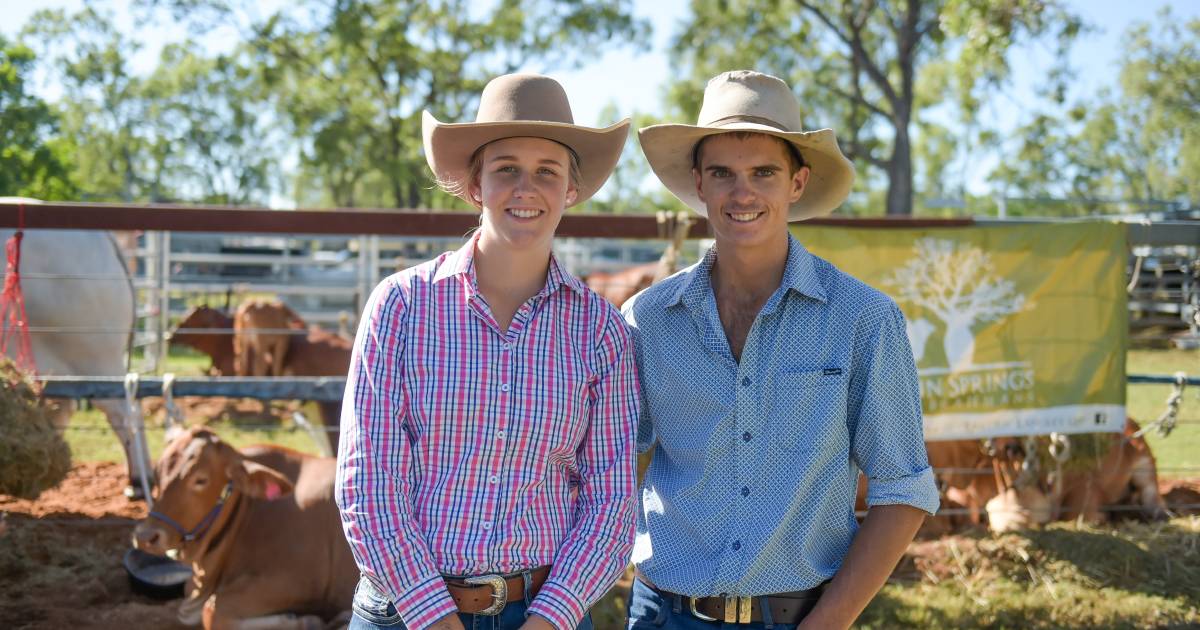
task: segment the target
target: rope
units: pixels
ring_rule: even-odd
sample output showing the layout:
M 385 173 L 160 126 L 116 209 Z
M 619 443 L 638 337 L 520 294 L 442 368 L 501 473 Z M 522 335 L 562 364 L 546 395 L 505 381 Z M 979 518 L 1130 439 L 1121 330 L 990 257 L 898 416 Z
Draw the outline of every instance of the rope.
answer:
M 138 372 L 128 372 L 125 377 L 124 384 L 127 412 L 125 419 L 126 427 L 133 437 L 133 446 L 134 453 L 131 457 L 135 460 L 138 470 L 144 499 L 148 509 L 153 509 L 153 500 L 150 485 L 149 472 L 141 454 L 150 452 L 146 444 L 143 429 L 142 407 L 137 396 L 139 377 Z
M 6 244 L 7 264 L 6 275 L 3 292 L 0 296 L 0 320 L 4 325 L 4 329 L 0 336 L 0 354 L 7 354 L 9 341 L 15 339 L 17 348 L 15 362 L 20 369 L 37 374 L 37 366 L 32 350 L 25 304 L 20 281 L 20 266 L 21 246 L 25 221 L 25 203 L 20 203 L 18 211 L 18 228 Z

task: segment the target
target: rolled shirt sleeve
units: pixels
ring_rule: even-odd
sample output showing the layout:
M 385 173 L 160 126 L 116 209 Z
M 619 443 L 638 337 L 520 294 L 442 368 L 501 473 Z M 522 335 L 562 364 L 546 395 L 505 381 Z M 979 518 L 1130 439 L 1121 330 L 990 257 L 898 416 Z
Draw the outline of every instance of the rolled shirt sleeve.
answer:
M 590 424 L 577 453 L 580 484 L 573 525 L 559 548 L 549 577 L 530 607 L 528 612 L 544 617 L 560 630 L 571 630 L 578 625 L 587 611 L 614 583 L 628 565 L 635 532 L 635 429 L 639 408 L 639 392 L 631 338 L 621 319 L 611 310 L 598 345 L 596 381 L 590 387 Z
M 367 302 L 356 337 L 344 396 L 335 495 L 347 541 L 361 572 L 390 598 L 409 630 L 420 630 L 457 610 L 410 509 L 411 500 L 410 469 L 413 454 L 406 435 L 403 394 L 400 384 L 399 356 L 404 352 L 403 320 L 405 308 L 404 290 L 389 279 L 375 289 Z
M 848 421 L 852 432 L 852 456 L 868 479 L 867 506 L 898 504 L 910 505 L 931 514 L 937 511 L 939 504 L 937 487 L 924 444 L 922 410 L 917 373 L 905 326 L 903 314 L 891 299 L 882 298 L 867 307 L 855 330 L 854 359 L 850 389 Z

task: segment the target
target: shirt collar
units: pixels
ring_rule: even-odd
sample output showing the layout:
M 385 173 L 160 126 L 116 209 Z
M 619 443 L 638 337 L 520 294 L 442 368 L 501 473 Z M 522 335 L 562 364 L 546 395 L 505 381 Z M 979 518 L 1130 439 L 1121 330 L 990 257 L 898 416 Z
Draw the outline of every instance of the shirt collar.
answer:
M 439 267 L 433 279 L 434 284 L 452 277 L 461 277 L 467 285 L 471 296 L 478 292 L 477 279 L 474 262 L 475 247 L 480 235 L 480 231 L 475 231 L 465 244 L 447 257 Z M 555 255 L 551 253 L 550 262 L 544 287 L 537 295 L 548 296 L 564 285 L 582 296 L 587 291 L 586 286 L 577 278 L 565 270 Z
M 812 256 L 789 231 L 788 238 L 788 252 L 781 287 L 792 290 L 802 295 L 826 302 L 827 298 L 825 290 L 816 272 L 813 254 Z M 668 307 L 684 302 L 687 296 L 697 291 L 711 290 L 710 274 L 711 268 L 717 257 L 717 248 L 715 243 L 705 254 L 701 261 L 685 274 L 684 278 L 667 304 Z

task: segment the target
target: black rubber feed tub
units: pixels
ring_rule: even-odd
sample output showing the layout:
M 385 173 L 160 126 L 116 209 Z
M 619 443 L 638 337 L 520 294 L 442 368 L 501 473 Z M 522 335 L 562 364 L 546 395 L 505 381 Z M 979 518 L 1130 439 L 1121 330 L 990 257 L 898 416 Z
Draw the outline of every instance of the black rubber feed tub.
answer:
M 152 555 L 131 547 L 124 555 L 123 563 L 128 575 L 132 591 L 158 599 L 175 599 L 183 596 L 185 585 L 192 575 L 190 567 L 161 556 Z

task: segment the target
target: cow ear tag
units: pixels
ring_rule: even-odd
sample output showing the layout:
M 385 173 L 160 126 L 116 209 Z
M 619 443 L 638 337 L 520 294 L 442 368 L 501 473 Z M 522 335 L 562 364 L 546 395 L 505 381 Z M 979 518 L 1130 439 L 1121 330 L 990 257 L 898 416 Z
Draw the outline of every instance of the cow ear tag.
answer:
M 268 500 L 274 500 L 278 498 L 282 495 L 282 491 L 279 485 L 272 481 L 266 483 L 265 495 Z

